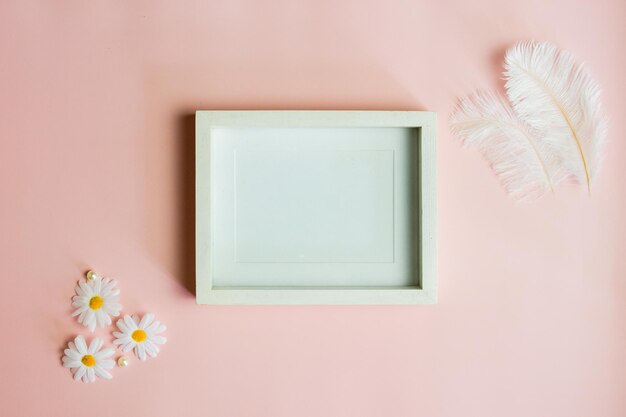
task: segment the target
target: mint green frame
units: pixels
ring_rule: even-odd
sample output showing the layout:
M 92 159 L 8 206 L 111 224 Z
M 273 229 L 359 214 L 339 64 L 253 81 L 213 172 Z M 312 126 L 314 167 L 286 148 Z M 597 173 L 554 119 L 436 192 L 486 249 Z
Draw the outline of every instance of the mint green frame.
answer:
M 436 113 L 411 111 L 196 111 L 196 298 L 198 304 L 416 304 L 433 304 L 437 302 L 436 204 Z M 418 287 L 287 287 L 214 287 L 212 283 L 211 254 L 211 177 L 210 173 L 211 127 L 402 127 L 419 129 L 418 160 L 419 179 L 417 183 L 419 199 L 418 207 L 419 213 L 418 255 L 420 259 Z

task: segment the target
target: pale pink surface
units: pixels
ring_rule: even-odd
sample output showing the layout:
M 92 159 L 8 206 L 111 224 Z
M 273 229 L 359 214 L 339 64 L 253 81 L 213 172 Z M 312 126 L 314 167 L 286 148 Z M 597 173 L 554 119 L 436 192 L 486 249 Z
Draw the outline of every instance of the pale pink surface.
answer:
M 70 2 L 4 1 L 0 3 L 0 291 L 2 346 L 0 360 L 0 413 L 4 416 L 242 416 L 615 417 L 626 415 L 626 186 L 626 127 L 622 120 L 626 103 L 626 3 L 621 0 L 578 1 L 355 1 Z M 193 281 L 192 113 L 197 109 L 423 109 L 439 112 L 438 156 L 440 301 L 436 306 L 371 307 L 198 307 L 186 287 Z M 498 85 L 503 50 L 517 40 L 550 40 L 584 60 L 604 88 L 604 103 L 612 121 L 605 164 L 589 198 L 582 188 L 566 187 L 532 205 L 513 205 L 476 152 L 462 149 L 449 133 L 446 121 L 457 96 Z M 157 359 L 114 370 L 114 380 L 87 385 L 75 382 L 61 365 L 61 351 L 68 339 L 85 332 L 69 315 L 74 284 L 89 266 L 119 280 L 125 313 L 153 311 L 168 327 L 168 342 Z

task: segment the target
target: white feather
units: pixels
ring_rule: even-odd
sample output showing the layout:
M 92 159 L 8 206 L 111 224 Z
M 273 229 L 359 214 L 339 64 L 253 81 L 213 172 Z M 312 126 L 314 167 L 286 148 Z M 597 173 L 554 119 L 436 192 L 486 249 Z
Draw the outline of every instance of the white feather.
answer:
M 600 152 L 606 136 L 606 120 L 603 115 L 599 99 L 600 91 L 598 84 L 592 79 L 584 67 L 576 62 L 568 52 L 562 51 L 547 43 L 531 43 L 519 44 L 508 50 L 505 57 L 505 73 L 507 94 L 515 111 L 520 118 L 537 131 L 550 148 L 558 150 L 564 170 L 578 182 L 585 185 L 590 191 L 591 183 L 597 172 L 600 160 Z
M 552 188 L 564 178 L 558 156 L 547 143 L 540 141 L 532 128 L 518 118 L 511 107 L 502 96 L 489 92 L 481 92 L 461 100 L 451 118 L 451 131 L 459 136 L 464 145 L 478 148 L 490 164 L 509 195 L 517 201 L 528 201 L 536 199 Z

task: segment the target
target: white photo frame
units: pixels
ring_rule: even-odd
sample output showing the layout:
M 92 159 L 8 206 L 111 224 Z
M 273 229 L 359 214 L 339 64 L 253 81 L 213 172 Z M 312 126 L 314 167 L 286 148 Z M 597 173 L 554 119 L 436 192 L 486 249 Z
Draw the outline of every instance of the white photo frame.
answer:
M 436 218 L 436 114 L 432 112 L 400 111 L 196 111 L 196 296 L 198 304 L 434 304 L 437 299 Z

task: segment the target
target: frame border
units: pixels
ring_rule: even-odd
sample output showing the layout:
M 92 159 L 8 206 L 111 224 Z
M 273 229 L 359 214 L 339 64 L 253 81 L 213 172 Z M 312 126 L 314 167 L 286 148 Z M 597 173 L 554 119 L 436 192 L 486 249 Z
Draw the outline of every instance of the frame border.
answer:
M 252 111 L 196 111 L 195 118 L 196 131 L 195 156 L 196 202 L 195 218 L 196 256 L 196 300 L 198 304 L 242 304 L 251 305 L 274 304 L 312 304 L 316 305 L 365 304 L 435 304 L 437 299 L 436 200 L 436 112 L 408 111 Z M 420 260 L 419 277 L 419 287 L 216 287 L 212 286 L 211 209 L 212 193 L 210 175 L 211 147 L 211 131 L 212 127 L 402 127 L 418 129 L 418 167 L 419 172 L 418 195 L 419 224 L 418 255 Z

